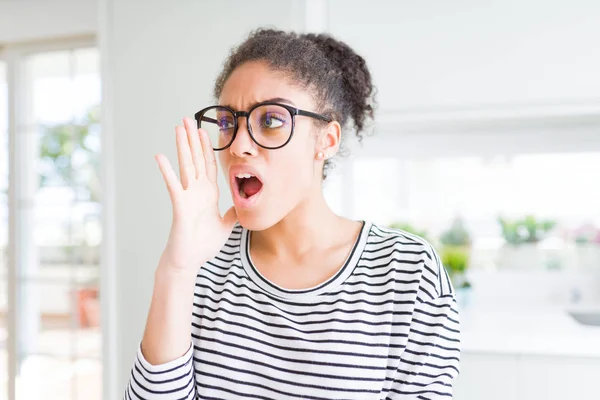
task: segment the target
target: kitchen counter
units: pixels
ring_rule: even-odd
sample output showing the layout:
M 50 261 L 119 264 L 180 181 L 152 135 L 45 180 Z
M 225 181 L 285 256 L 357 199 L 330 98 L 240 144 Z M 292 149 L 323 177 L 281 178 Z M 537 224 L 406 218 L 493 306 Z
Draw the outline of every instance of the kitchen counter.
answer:
M 460 312 L 462 349 L 462 353 L 483 353 L 488 354 L 495 353 L 521 355 L 530 355 L 584 357 L 600 358 L 600 327 L 581 325 L 568 314 L 568 310 L 593 310 L 600 311 L 600 305 L 594 305 L 586 307 L 562 308 L 558 306 L 521 307 L 495 306 L 486 307 L 471 305 Z

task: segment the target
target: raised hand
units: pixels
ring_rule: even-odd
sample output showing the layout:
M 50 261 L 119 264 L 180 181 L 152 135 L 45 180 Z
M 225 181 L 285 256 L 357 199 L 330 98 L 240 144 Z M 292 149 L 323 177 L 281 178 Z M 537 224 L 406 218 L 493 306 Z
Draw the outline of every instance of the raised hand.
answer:
M 176 138 L 180 175 L 179 180 L 166 156 L 160 154 L 155 157 L 168 189 L 172 204 L 173 218 L 168 240 L 160 260 L 159 268 L 173 269 L 177 271 L 196 271 L 199 266 L 216 255 L 226 241 L 237 219 L 235 208 L 231 207 L 223 217 L 218 208 L 219 189 L 217 183 L 217 162 L 208 134 L 202 130 L 198 130 L 194 121 L 189 118 L 184 118 L 184 127 L 176 126 Z

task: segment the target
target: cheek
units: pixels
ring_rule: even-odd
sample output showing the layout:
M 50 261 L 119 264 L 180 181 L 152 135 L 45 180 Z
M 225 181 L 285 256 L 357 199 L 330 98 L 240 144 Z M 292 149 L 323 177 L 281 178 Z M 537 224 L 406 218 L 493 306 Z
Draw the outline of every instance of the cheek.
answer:
M 231 162 L 231 156 L 228 149 L 223 151 L 221 151 L 215 152 L 215 156 L 216 156 L 219 167 L 225 174 L 227 173 L 227 169 Z
M 284 190 L 296 192 L 297 191 L 303 191 L 312 184 L 314 168 L 311 156 L 305 149 L 296 149 L 293 151 L 283 152 L 276 157 L 270 166 L 271 171 L 277 176 L 278 184 L 282 186 Z
M 218 167 L 218 176 L 221 175 L 223 180 L 227 185 L 226 187 L 229 187 L 229 182 L 228 169 L 231 163 L 231 157 L 227 151 L 220 151 L 215 154 Z

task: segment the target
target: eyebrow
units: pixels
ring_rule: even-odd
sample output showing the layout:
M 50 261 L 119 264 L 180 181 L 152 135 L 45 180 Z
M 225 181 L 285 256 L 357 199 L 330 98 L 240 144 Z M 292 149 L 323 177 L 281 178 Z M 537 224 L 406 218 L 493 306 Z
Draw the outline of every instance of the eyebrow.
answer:
M 249 109 L 253 107 L 257 104 L 263 103 L 266 102 L 273 102 L 282 103 L 290 105 L 294 107 L 296 107 L 296 105 L 290 100 L 285 98 L 279 97 L 276 97 L 272 98 L 256 102 L 250 105 Z M 223 105 L 234 110 L 237 110 L 232 106 L 228 104 Z

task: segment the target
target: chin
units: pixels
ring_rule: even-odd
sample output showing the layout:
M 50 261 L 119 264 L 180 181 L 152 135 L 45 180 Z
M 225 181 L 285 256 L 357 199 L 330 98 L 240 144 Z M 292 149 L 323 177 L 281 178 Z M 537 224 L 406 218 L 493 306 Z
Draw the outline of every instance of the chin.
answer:
M 279 222 L 281 219 L 272 213 L 268 212 L 253 211 L 243 210 L 236 210 L 238 219 L 240 225 L 246 229 L 252 231 L 261 231 L 270 228 Z

